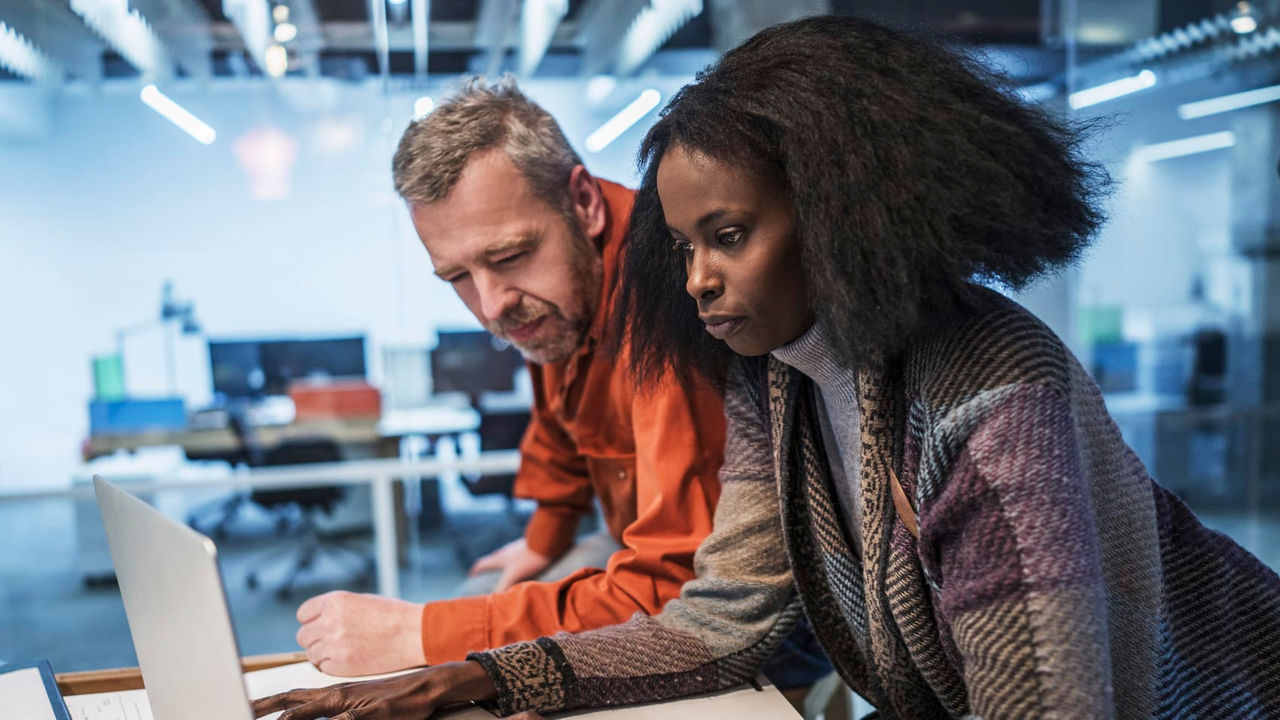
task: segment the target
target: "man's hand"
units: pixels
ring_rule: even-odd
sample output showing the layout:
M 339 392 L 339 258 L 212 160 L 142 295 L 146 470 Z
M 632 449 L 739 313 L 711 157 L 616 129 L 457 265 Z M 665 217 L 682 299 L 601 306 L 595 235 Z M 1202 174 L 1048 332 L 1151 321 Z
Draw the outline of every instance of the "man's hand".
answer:
M 524 539 L 522 538 L 511 542 L 496 551 L 477 560 L 470 570 L 470 575 L 499 570 L 501 574 L 493 592 L 503 592 L 515 584 L 534 578 L 550 566 L 553 559 L 529 549 Z
M 324 673 L 342 676 L 367 675 L 396 671 L 424 664 L 421 628 L 423 605 L 374 595 L 335 591 L 311 598 L 302 604 L 297 611 L 297 618 L 302 625 L 296 636 L 298 644 L 306 650 L 308 660 Z
M 345 683 L 326 688 L 295 690 L 255 700 L 253 704 L 254 717 L 259 717 L 282 710 L 279 720 L 315 720 L 321 718 L 336 720 L 421 720 L 432 715 L 437 709 L 466 702 L 492 700 L 496 695 L 496 689 L 481 666 L 474 662 L 453 662 L 394 677 L 362 682 Z

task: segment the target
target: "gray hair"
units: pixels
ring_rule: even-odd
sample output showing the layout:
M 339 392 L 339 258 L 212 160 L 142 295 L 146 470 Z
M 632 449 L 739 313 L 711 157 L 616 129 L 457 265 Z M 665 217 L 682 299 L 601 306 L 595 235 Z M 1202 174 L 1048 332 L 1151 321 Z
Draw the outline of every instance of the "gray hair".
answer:
M 465 80 L 459 91 L 426 116 L 411 123 L 401 138 L 392 163 L 395 188 L 401 197 L 412 203 L 432 203 L 447 197 L 469 161 L 478 154 L 493 148 L 501 148 L 530 183 L 534 193 L 562 212 L 572 212 L 568 186 L 571 170 L 582 162 L 552 116 L 525 96 L 517 87 L 513 77 L 509 75 L 490 85 L 482 76 Z

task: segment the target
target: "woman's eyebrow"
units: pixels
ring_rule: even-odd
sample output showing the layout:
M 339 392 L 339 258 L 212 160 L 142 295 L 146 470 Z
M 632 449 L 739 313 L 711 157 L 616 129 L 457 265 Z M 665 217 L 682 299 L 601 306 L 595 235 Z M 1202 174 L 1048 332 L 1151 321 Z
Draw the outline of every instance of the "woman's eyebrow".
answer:
M 720 220 L 725 215 L 729 213 L 728 208 L 717 208 L 706 213 L 700 217 L 696 223 L 696 227 L 704 231 L 707 226 Z

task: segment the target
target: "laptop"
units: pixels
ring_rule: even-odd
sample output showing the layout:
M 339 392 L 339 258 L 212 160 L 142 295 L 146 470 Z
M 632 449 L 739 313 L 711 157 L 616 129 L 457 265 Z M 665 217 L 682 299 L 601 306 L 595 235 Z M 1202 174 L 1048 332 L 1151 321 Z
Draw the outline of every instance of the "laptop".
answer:
M 100 476 L 94 476 L 93 482 L 152 716 L 157 720 L 252 720 L 253 716 L 240 663 L 241 657 L 230 619 L 213 541 L 168 517 Z

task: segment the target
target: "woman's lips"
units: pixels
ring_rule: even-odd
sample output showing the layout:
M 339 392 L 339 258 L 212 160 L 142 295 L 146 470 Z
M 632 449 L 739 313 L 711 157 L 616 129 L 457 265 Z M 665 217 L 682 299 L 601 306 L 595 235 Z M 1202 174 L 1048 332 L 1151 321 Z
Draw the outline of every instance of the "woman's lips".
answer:
M 506 337 L 510 342 L 517 343 L 525 342 L 533 337 L 541 328 L 548 316 L 544 316 L 520 326 L 509 329 L 505 332 Z
M 735 333 L 745 322 L 746 318 L 740 316 L 714 322 L 706 321 L 705 323 L 707 331 L 714 337 L 718 339 L 723 340 Z

